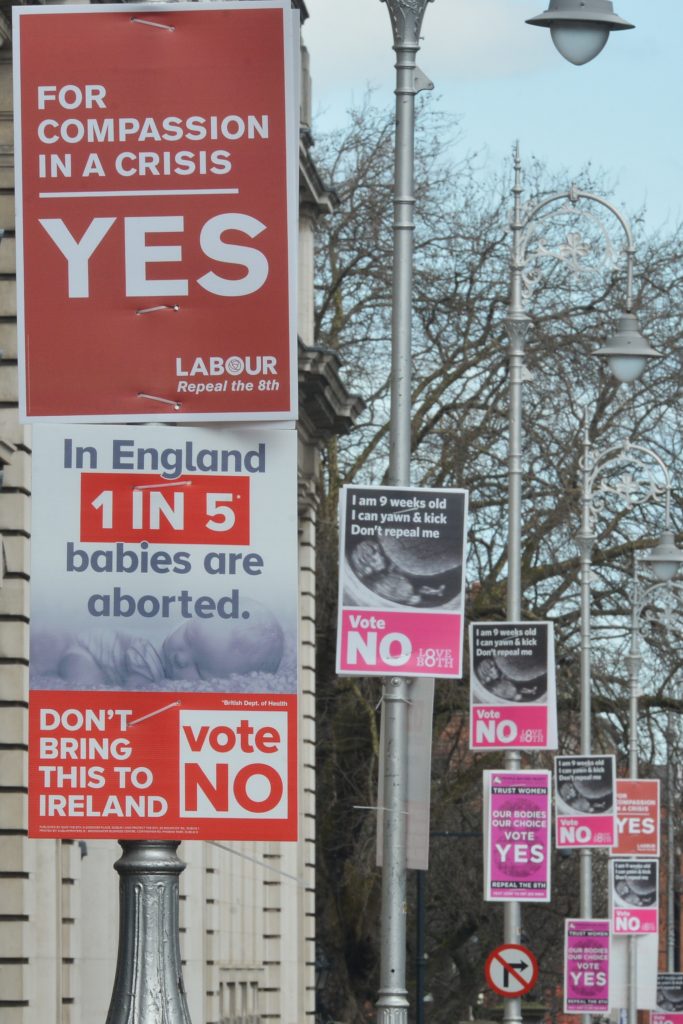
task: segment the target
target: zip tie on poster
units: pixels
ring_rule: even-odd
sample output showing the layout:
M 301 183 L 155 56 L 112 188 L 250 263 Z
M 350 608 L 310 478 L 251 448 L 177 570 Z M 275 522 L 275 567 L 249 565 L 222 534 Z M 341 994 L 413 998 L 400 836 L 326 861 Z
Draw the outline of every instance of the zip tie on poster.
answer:
M 129 21 L 141 24 L 166 30 L 171 31 L 175 31 L 175 26 L 157 22 L 137 17 L 132 16 Z
M 135 310 L 137 316 L 160 311 L 168 310 L 173 311 L 180 311 L 180 306 L 176 304 L 164 304 Z
M 192 481 L 187 480 L 185 481 L 169 481 L 145 485 L 137 485 L 133 487 L 133 491 L 155 490 L 159 490 L 167 488 L 190 487 L 192 486 Z
M 129 722 L 127 728 L 129 728 L 173 708 L 180 706 L 181 702 L 178 700 L 145 715 L 133 721 Z
M 151 400 L 170 405 L 177 411 L 181 409 L 181 404 L 175 400 L 171 400 L 166 398 L 145 393 L 138 393 L 137 397 Z

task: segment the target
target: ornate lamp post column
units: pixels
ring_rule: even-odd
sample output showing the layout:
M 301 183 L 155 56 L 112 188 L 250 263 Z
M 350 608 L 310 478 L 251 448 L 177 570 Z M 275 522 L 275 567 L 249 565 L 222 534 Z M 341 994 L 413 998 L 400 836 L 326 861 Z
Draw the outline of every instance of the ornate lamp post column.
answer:
M 411 423 L 411 314 L 412 310 L 415 94 L 433 85 L 415 64 L 422 22 L 428 0 L 385 0 L 391 20 L 396 58 L 396 125 L 394 199 L 394 244 L 392 312 L 392 351 L 389 484 L 403 486 L 410 485 Z M 379 1024 L 403 1024 L 407 1019 L 407 995 L 405 985 L 405 956 L 406 834 L 404 817 L 406 790 L 407 708 L 410 680 L 393 678 L 384 683 L 382 705 L 384 724 L 384 802 L 380 988 L 377 1006 Z M 535 23 L 549 25 L 556 45 L 565 58 L 575 60 L 575 46 L 580 46 L 582 62 L 596 56 L 604 43 L 596 47 L 596 32 L 606 39 L 611 29 L 632 27 L 612 14 L 609 0 L 582 0 L 581 13 L 564 11 L 575 0 L 550 0 L 551 6 L 563 5 L 564 16 L 560 25 L 554 24 L 555 16 Z M 509 589 L 508 616 L 519 606 L 521 590 L 519 584 Z M 519 935 L 519 915 L 511 905 L 506 933 Z M 521 458 L 510 453 L 511 477 L 519 482 Z M 523 312 L 510 308 L 509 324 L 524 322 Z M 507 1000 L 506 1015 L 512 1003 L 517 1008 L 507 1020 L 519 1019 L 519 1000 Z M 521 397 L 514 398 L 517 417 L 521 423 Z M 521 385 L 521 358 L 517 384 Z M 570 45 L 559 45 L 568 36 Z M 512 502 L 514 487 L 509 487 Z M 596 4 L 600 17 L 596 22 Z
M 522 513 L 521 508 L 522 474 L 522 389 L 525 345 L 531 322 L 525 308 L 533 280 L 528 271 L 529 247 L 539 226 L 555 214 L 582 214 L 586 204 L 602 206 L 616 218 L 625 234 L 626 282 L 625 312 L 621 316 L 617 331 L 604 348 L 595 353 L 606 357 L 613 373 L 619 380 L 632 381 L 640 375 L 648 359 L 657 355 L 641 335 L 636 317 L 632 312 L 634 244 L 630 227 L 621 213 L 609 202 L 601 197 L 572 186 L 566 191 L 554 193 L 527 207 L 522 206 L 521 163 L 518 146 L 515 153 L 513 196 L 510 301 L 505 323 L 508 336 L 509 380 L 508 483 L 509 516 L 508 523 L 508 549 L 507 619 L 518 622 L 522 615 L 521 544 Z M 587 519 L 588 507 L 584 501 L 584 529 L 580 537 L 582 576 L 581 603 L 582 636 L 581 655 L 582 692 L 581 753 L 591 753 L 590 720 L 590 642 L 588 633 L 589 599 L 588 589 L 590 555 L 593 536 Z M 518 944 L 521 940 L 521 908 L 518 902 L 504 904 L 504 942 Z M 580 882 L 582 917 L 590 917 L 592 900 L 590 850 L 582 851 Z M 503 1018 L 511 1024 L 521 1021 L 521 999 L 506 999 Z M 550 251 L 544 246 L 540 253 L 573 262 L 573 269 L 579 269 L 571 245 L 557 251 Z M 508 751 L 505 756 L 505 768 L 518 771 L 522 760 L 518 752 Z
M 410 484 L 411 431 L 411 317 L 412 313 L 415 94 L 433 86 L 416 65 L 421 25 L 428 0 L 385 0 L 391 19 L 396 57 L 396 114 L 393 253 L 392 342 L 389 484 L 405 486 Z M 384 790 L 380 984 L 377 1003 L 378 1024 L 407 1024 L 406 951 L 406 833 L 405 806 L 407 791 L 407 717 L 410 681 L 404 678 L 389 678 L 383 684 L 382 707 L 384 730 Z
M 176 854 L 178 841 L 119 841 L 124 853 L 114 866 L 120 876 L 120 912 L 118 957 L 112 999 L 105 1024 L 191 1024 L 183 985 L 179 943 L 178 917 L 179 909 L 178 878 L 185 866 Z
M 629 778 L 638 779 L 638 715 L 639 675 L 642 662 L 640 651 L 640 624 L 643 619 L 659 624 L 668 629 L 671 625 L 673 608 L 677 598 L 683 595 L 683 584 L 671 580 L 683 560 L 683 552 L 665 542 L 667 548 L 665 560 L 661 542 L 651 555 L 642 560 L 651 564 L 660 578 L 658 582 L 645 587 L 639 581 L 637 571 L 637 561 L 634 557 L 633 578 L 633 594 L 631 611 L 630 648 L 627 660 L 629 675 L 629 742 L 628 746 Z M 638 936 L 628 936 L 628 968 L 630 983 L 628 990 L 628 1024 L 637 1024 L 638 1014 L 637 987 L 638 952 Z M 662 595 L 664 607 L 661 614 L 652 608 L 652 598 L 656 595 Z
M 607 498 L 611 495 L 623 501 L 629 509 L 664 498 L 665 514 L 664 518 L 665 528 L 663 536 L 668 536 L 670 522 L 670 502 L 671 480 L 667 467 L 657 453 L 642 445 L 628 442 L 598 452 L 591 447 L 586 414 L 584 425 L 583 452 L 581 463 L 581 526 L 576 538 L 580 556 L 580 630 L 581 642 L 580 665 L 580 698 L 581 754 L 591 755 L 591 648 L 590 593 L 592 569 L 592 553 L 595 540 L 595 524 Z M 592 911 L 591 851 L 583 848 L 580 852 L 580 884 L 581 916 L 590 918 Z M 620 467 L 624 468 L 625 473 L 612 483 L 608 476 Z

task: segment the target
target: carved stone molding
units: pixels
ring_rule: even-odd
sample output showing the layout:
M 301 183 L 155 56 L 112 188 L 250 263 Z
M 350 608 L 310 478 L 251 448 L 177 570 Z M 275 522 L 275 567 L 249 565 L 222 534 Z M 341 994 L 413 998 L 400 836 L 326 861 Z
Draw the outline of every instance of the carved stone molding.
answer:
M 299 347 L 299 395 L 301 424 L 313 443 L 324 443 L 333 436 L 348 433 L 362 412 L 365 405 L 360 397 L 349 393 L 340 377 L 340 359 L 334 351 L 320 346 L 306 346 L 300 342 Z

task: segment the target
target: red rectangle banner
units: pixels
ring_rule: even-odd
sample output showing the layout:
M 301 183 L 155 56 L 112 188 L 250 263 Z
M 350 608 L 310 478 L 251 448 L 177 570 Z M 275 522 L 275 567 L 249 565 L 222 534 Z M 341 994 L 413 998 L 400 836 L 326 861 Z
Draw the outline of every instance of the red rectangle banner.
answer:
M 238 840 L 291 840 L 296 838 L 296 696 L 283 694 L 212 694 L 206 693 L 33 691 L 30 703 L 30 832 L 31 836 L 142 838 L 146 836 Z
M 285 0 L 245 3 L 67 6 L 15 8 L 15 91 L 18 213 L 17 238 L 22 387 L 21 410 L 27 419 L 151 421 L 173 419 L 293 419 L 296 406 L 292 368 L 296 333 L 294 300 L 298 141 L 292 13 Z
M 158 475 L 82 472 L 81 477 L 81 541 L 178 543 L 224 545 L 247 545 L 250 541 L 249 477 L 186 475 L 170 481 L 161 480 Z

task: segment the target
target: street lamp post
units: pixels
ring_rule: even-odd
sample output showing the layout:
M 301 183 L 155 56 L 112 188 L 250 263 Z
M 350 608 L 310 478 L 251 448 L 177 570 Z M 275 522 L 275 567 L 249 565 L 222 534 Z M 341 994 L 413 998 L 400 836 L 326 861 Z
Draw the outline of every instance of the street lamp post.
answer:
M 647 560 L 652 564 L 659 581 L 646 591 L 643 601 L 659 588 L 666 586 L 683 559 L 683 553 L 675 546 L 670 519 L 671 479 L 666 465 L 656 452 L 640 444 L 629 442 L 596 452 L 591 449 L 587 419 L 584 423 L 581 496 L 582 504 L 581 526 L 577 538 L 580 555 L 581 620 L 581 753 L 591 753 L 591 659 L 590 592 L 592 547 L 595 540 L 594 530 L 598 514 L 609 494 L 624 499 L 629 509 L 665 495 L 664 529 L 659 542 Z M 631 649 L 628 657 L 629 673 L 629 778 L 638 778 L 637 742 L 638 676 L 641 661 L 638 640 L 638 621 L 644 604 L 639 602 L 634 558 L 634 598 L 631 629 Z M 628 1024 L 637 1024 L 637 936 L 629 936 L 628 941 L 628 973 L 627 1008 Z M 581 850 L 581 873 L 580 877 L 581 915 L 591 917 L 591 858 L 589 850 Z M 627 473 L 615 483 L 598 479 L 621 466 L 636 467 L 636 473 L 643 473 L 639 479 Z M 659 482 L 651 465 L 660 472 L 663 482 Z
M 661 579 L 668 580 L 672 563 L 675 567 L 682 556 L 675 544 L 671 528 L 671 477 L 666 464 L 657 454 L 643 444 L 630 441 L 614 445 L 600 452 L 594 451 L 590 440 L 587 416 L 584 422 L 584 441 L 582 462 L 582 521 L 577 540 L 581 556 L 581 704 L 582 754 L 591 755 L 591 642 L 590 601 L 593 545 L 595 541 L 595 524 L 606 497 L 610 494 L 623 500 L 629 509 L 646 504 L 665 495 L 665 527 L 658 544 L 647 560 L 660 566 L 660 571 L 665 573 Z M 614 484 L 599 478 L 619 466 L 634 467 L 639 476 L 628 473 Z M 652 468 L 659 470 L 665 482 L 658 482 Z
M 670 501 L 671 481 L 666 465 L 656 452 L 638 443 L 627 442 L 599 451 L 593 449 L 590 442 L 587 412 L 584 419 L 583 452 L 581 462 L 581 525 L 576 538 L 580 556 L 580 699 L 581 753 L 588 756 L 592 753 L 591 721 L 591 647 L 590 594 L 592 570 L 592 552 L 595 539 L 595 525 L 606 498 L 611 495 L 623 501 L 630 509 L 665 496 L 665 528 L 657 550 L 663 551 L 662 544 L 670 538 Z M 591 851 L 583 848 L 580 852 L 580 885 L 581 917 L 591 917 L 592 908 Z M 613 485 L 607 476 L 620 467 L 635 469 L 636 476 L 628 472 Z M 675 561 L 677 548 L 666 545 L 666 553 Z M 658 470 L 663 480 L 657 479 Z
M 659 581 L 644 588 L 640 583 L 637 572 L 637 561 L 634 556 L 633 577 L 633 590 L 630 631 L 630 648 L 627 660 L 629 675 L 629 731 L 628 752 L 629 778 L 638 779 L 638 744 L 637 740 L 638 722 L 639 675 L 642 662 L 640 651 L 640 625 L 643 618 L 668 628 L 671 623 L 672 602 L 683 593 L 683 584 L 672 580 L 683 559 L 683 552 L 668 544 L 665 560 L 661 542 L 650 556 L 642 559 L 651 564 L 659 576 Z M 637 1024 L 638 1007 L 637 1000 L 638 936 L 628 936 L 628 969 L 629 979 L 627 1012 L 628 1024 Z M 656 594 L 663 594 L 665 601 L 664 613 L 661 618 L 650 610 L 651 600 Z
M 666 954 L 667 972 L 671 973 L 675 972 L 675 939 L 676 935 L 675 916 L 675 825 L 673 809 L 675 802 L 675 775 L 676 769 L 673 757 L 674 741 L 673 713 L 670 709 L 667 715 L 666 739 L 667 755 L 666 777 L 667 795 L 666 805 L 667 809 L 667 913 L 666 936 Z
M 428 0 L 385 0 L 391 19 L 396 57 L 396 118 L 393 240 L 392 341 L 389 484 L 409 487 L 411 454 L 411 333 L 414 221 L 414 163 L 415 97 L 418 92 L 431 87 L 431 83 L 415 65 L 422 21 Z M 406 951 L 406 825 L 405 808 L 407 789 L 407 722 L 410 680 L 398 676 L 384 680 L 382 698 L 384 747 L 383 856 L 381 902 L 380 977 L 377 1005 L 378 1024 L 407 1024 Z
M 428 0 L 385 0 L 392 26 L 396 59 L 396 109 L 392 307 L 392 341 L 389 484 L 403 486 L 410 485 L 411 427 L 411 334 L 413 247 L 415 95 L 433 85 L 415 64 L 422 22 Z M 383 684 L 382 709 L 384 728 L 384 792 L 380 986 L 377 1007 L 379 1024 L 404 1024 L 407 1020 L 407 991 L 405 985 L 406 827 L 405 823 L 407 727 L 407 710 L 410 680 L 392 677 Z M 580 10 L 567 10 L 576 0 L 550 0 L 550 9 L 560 8 L 564 16 L 557 22 L 556 11 L 529 21 L 548 26 L 557 49 L 569 60 L 582 64 L 598 54 L 612 29 L 633 27 L 613 15 L 610 0 L 580 0 Z M 521 595 L 517 555 L 514 586 L 508 586 L 508 617 L 517 618 Z M 506 906 L 506 933 L 518 938 L 521 930 L 518 904 Z M 519 1019 L 519 1000 L 507 1000 L 506 1020 Z M 519 483 L 522 457 L 511 454 L 511 474 Z M 515 403 L 517 420 L 521 423 L 521 389 Z M 516 321 L 511 309 L 510 324 Z M 521 360 L 518 382 L 521 386 Z M 574 60 L 580 50 L 581 61 Z M 509 534 L 510 548 L 515 543 Z
M 124 854 L 114 865 L 120 877 L 119 949 L 112 997 L 105 1024 L 191 1024 L 182 977 L 182 966 L 179 944 L 179 876 L 185 866 L 175 853 L 180 841 L 152 840 L 148 841 L 120 841 Z
M 509 621 L 519 621 L 522 613 L 521 545 L 522 439 L 522 391 L 525 345 L 531 322 L 525 308 L 525 273 L 528 263 L 528 248 L 536 226 L 552 213 L 581 212 L 578 203 L 599 204 L 617 219 L 625 234 L 626 280 L 625 312 L 621 316 L 616 333 L 598 353 L 606 357 L 613 373 L 619 380 L 632 381 L 640 375 L 648 359 L 659 354 L 643 339 L 633 310 L 633 270 L 634 246 L 631 230 L 623 215 L 609 202 L 601 197 L 574 187 L 548 195 L 529 207 L 522 206 L 521 162 L 518 146 L 515 152 L 514 167 L 510 301 L 505 322 L 509 344 L 508 515 L 508 549 L 507 617 Z M 582 534 L 579 539 L 581 562 L 581 753 L 589 755 L 591 751 L 590 716 L 590 655 L 589 600 L 590 557 L 593 538 L 590 520 L 590 502 L 584 495 Z M 580 875 L 580 914 L 588 919 L 592 912 L 592 895 L 590 850 L 582 852 Z M 504 942 L 519 943 L 521 939 L 521 910 L 519 902 L 510 902 L 504 907 Z M 512 1024 L 521 1020 L 521 1000 L 507 999 L 503 1018 Z M 518 771 L 521 763 L 520 752 L 508 751 L 505 756 L 505 768 Z M 559 252 L 554 254 L 559 259 L 566 258 Z

